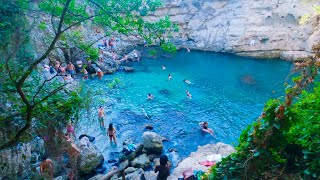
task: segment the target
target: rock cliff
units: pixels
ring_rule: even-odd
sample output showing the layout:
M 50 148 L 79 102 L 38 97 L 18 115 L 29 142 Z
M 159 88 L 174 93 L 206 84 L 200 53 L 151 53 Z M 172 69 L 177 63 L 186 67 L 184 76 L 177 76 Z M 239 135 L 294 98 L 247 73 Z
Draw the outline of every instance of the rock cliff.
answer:
M 203 50 L 234 53 L 243 56 L 250 56 L 264 58 L 279 58 L 291 60 L 292 59 L 298 60 L 309 55 L 313 44 L 320 42 L 320 33 L 319 18 L 314 17 L 306 25 L 299 25 L 299 19 L 304 15 L 311 13 L 313 10 L 312 6 L 318 2 L 314 1 L 306 3 L 302 0 L 166 0 L 164 7 L 160 9 L 147 19 L 154 19 L 160 16 L 169 15 L 172 21 L 179 24 L 180 30 L 179 34 L 176 34 L 174 41 L 178 46 L 185 46 L 190 48 Z

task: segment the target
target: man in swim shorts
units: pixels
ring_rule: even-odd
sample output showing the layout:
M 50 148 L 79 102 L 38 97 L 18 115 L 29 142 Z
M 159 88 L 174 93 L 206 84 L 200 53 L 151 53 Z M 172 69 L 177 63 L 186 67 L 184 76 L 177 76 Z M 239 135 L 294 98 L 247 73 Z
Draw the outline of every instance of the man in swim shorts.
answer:
M 100 106 L 98 112 L 98 119 L 100 123 L 101 126 L 104 127 L 104 118 L 105 114 L 104 110 L 102 106 Z

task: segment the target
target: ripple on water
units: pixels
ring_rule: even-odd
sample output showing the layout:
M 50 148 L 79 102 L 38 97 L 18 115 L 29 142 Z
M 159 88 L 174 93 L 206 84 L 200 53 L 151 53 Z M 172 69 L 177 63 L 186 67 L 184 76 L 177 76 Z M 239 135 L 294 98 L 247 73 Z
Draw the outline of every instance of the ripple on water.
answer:
M 178 52 L 176 56 L 169 58 L 151 59 L 145 58 L 140 62 L 132 65 L 136 72 L 128 74 L 122 72 L 104 76 L 102 80 L 91 80 L 85 82 L 86 86 L 92 90 L 92 102 L 89 110 L 83 110 L 80 114 L 80 122 L 76 127 L 77 134 L 88 134 L 96 137 L 96 144 L 106 159 L 111 158 L 110 153 L 122 150 L 121 144 L 124 140 L 130 138 L 136 142 L 141 142 L 145 123 L 155 126 L 153 131 L 169 139 L 165 144 L 166 149 L 173 148 L 178 149 L 178 154 L 169 153 L 169 157 L 175 161 L 187 156 L 191 151 L 195 151 L 197 146 L 220 141 L 227 143 L 237 142 L 238 137 L 243 129 L 258 117 L 266 100 L 270 98 L 279 96 L 283 90 L 283 83 L 292 65 L 288 62 L 277 60 L 252 59 L 223 54 L 204 52 L 194 52 L 188 53 Z M 104 129 L 99 127 L 99 123 L 97 119 L 97 110 L 99 105 L 104 105 L 106 113 L 105 126 L 112 122 L 117 129 L 118 146 L 111 145 Z M 201 132 L 198 123 L 202 121 L 208 121 L 210 126 L 215 132 L 216 138 Z M 148 92 L 156 97 L 151 101 L 146 100 Z M 192 93 L 192 99 L 186 98 L 186 89 Z M 186 78 L 194 83 L 189 85 L 182 82 Z M 114 78 L 119 82 L 113 88 L 109 84 L 114 82 Z M 173 77 L 171 81 L 167 80 L 169 72 Z M 164 71 L 160 68 L 163 64 L 168 68 Z

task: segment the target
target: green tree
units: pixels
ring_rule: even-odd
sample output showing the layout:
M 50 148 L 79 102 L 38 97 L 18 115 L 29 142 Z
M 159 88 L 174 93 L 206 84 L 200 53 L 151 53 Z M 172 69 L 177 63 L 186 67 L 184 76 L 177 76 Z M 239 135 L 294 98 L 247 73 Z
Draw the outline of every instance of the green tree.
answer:
M 91 58 L 96 58 L 98 51 L 91 47 L 94 43 L 113 33 L 138 36 L 145 39 L 149 43 L 158 42 L 165 50 L 171 50 L 168 47 L 174 48 L 168 39 L 170 38 L 173 31 L 177 31 L 177 27 L 172 23 L 168 17 L 154 21 L 147 21 L 146 16 L 155 11 L 162 3 L 158 0 L 111 0 L 107 1 L 103 0 L 48 0 L 42 1 L 16 0 L 1 0 L 0 33 L 0 69 L 1 73 L 0 78 L 1 83 L 0 87 L 1 93 L 0 97 L 1 101 L 1 120 L 0 118 L 2 140 L 0 144 L 0 150 L 14 145 L 22 139 L 26 137 L 32 137 L 38 133 L 34 131 L 40 128 L 44 119 L 55 119 L 61 124 L 75 112 L 74 108 L 81 102 L 80 91 L 66 91 L 65 88 L 69 84 L 58 80 L 59 75 L 47 78 L 42 75 L 40 64 L 46 60 L 48 56 L 53 55 L 57 48 L 64 49 L 73 46 L 78 48 L 90 55 Z M 105 36 L 91 41 L 86 41 L 78 27 L 89 27 L 93 25 L 103 27 L 106 32 Z M 35 37 L 40 45 L 30 40 Z M 34 35 L 34 31 L 40 34 Z

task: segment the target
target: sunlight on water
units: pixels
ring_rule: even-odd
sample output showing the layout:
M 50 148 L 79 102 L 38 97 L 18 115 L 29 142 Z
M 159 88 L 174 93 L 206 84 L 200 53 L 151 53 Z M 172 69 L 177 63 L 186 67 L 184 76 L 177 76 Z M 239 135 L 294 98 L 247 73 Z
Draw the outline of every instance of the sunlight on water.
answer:
M 144 59 L 139 63 L 129 64 L 135 68 L 135 73 L 119 72 L 113 75 L 107 75 L 101 80 L 95 79 L 84 82 L 92 91 L 92 102 L 89 110 L 82 110 L 80 123 L 76 128 L 78 134 L 85 133 L 96 137 L 96 144 L 108 161 L 111 152 L 121 151 L 123 140 L 131 138 L 137 143 L 141 142 L 145 123 L 155 126 L 153 131 L 170 140 L 165 143 L 165 149 L 177 148 L 180 160 L 191 152 L 196 150 L 198 145 L 203 145 L 209 143 L 215 143 L 220 141 L 226 143 L 236 143 L 242 129 L 255 120 L 260 114 L 263 108 L 263 104 L 270 98 L 279 97 L 284 89 L 283 84 L 292 67 L 291 63 L 278 60 L 269 60 L 245 58 L 231 55 L 196 51 L 191 53 L 179 52 L 171 58 Z M 106 113 L 105 125 L 113 123 L 117 130 L 118 146 L 110 145 L 109 140 L 104 130 L 100 128 L 97 118 L 97 110 L 99 105 L 104 105 Z M 202 121 L 208 121 L 210 126 L 215 132 L 216 138 L 202 133 L 199 129 L 198 123 Z M 156 97 L 151 101 L 146 100 L 149 92 Z M 192 95 L 192 99 L 188 99 L 184 91 L 189 90 Z M 189 85 L 182 81 L 186 78 L 194 84 Z M 162 70 L 161 65 L 166 65 L 167 70 Z M 172 76 L 172 80 L 168 81 L 169 72 Z M 173 154 L 168 154 L 172 158 L 178 158 Z

